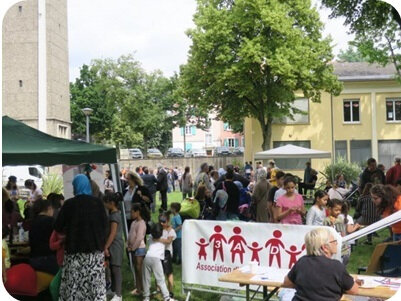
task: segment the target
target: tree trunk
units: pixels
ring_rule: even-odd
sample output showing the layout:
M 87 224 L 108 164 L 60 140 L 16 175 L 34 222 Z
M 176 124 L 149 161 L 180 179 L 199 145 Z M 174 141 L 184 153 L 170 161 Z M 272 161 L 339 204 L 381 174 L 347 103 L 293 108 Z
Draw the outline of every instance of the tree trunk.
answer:
M 267 121 L 263 118 L 259 118 L 259 122 L 262 130 L 262 139 L 263 137 L 262 147 L 263 151 L 268 150 L 270 149 L 272 132 L 272 120 L 270 117 Z
M 148 141 L 146 136 L 144 136 L 143 139 L 143 154 L 144 158 L 147 158 L 148 150 L 148 145 L 147 141 Z

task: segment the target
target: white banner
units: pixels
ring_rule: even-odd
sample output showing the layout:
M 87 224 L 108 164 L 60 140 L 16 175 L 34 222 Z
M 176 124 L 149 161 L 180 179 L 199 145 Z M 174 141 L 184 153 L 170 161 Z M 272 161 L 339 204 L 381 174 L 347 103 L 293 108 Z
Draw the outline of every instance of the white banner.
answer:
M 262 266 L 273 267 L 283 269 L 289 269 L 302 256 L 306 254 L 304 243 L 305 234 L 318 226 L 290 225 L 242 222 L 226 221 L 228 222 L 215 221 L 185 220 L 183 227 L 182 250 L 183 257 L 182 262 L 182 283 L 187 284 L 194 284 L 239 289 L 238 284 L 223 283 L 217 280 L 220 276 L 242 266 L 248 265 L 252 261 L 256 261 Z M 341 237 L 331 228 L 327 227 L 339 243 L 336 260 L 341 258 Z
M 359 230 L 348 235 L 344 237 L 343 237 L 342 241 L 345 242 L 352 240 L 358 239 L 369 234 L 386 227 L 391 226 L 391 225 L 401 221 L 401 210 L 400 210 L 387 217 L 380 220 L 379 221 Z

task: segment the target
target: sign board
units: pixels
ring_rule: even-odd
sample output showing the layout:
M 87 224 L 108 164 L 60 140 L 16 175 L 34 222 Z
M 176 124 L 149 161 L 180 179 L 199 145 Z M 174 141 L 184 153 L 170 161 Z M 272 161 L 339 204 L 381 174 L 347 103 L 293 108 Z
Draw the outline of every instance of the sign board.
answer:
M 191 284 L 238 289 L 238 285 L 234 284 L 219 282 L 218 278 L 224 274 L 246 265 L 252 261 L 256 261 L 262 266 L 284 269 L 290 269 L 300 257 L 306 254 L 304 243 L 304 237 L 307 232 L 318 227 L 314 226 L 256 223 L 232 221 L 217 221 L 185 220 L 183 227 L 182 251 L 184 255 L 182 263 L 182 284 Z M 341 252 L 341 237 L 331 228 L 327 227 L 338 241 L 338 249 L 336 259 L 340 260 Z
M 80 166 L 74 165 L 73 166 L 67 165 L 63 165 L 62 169 L 63 175 L 64 192 L 64 196 L 66 200 L 74 196 L 72 182 L 75 176 L 79 174 L 84 173 L 84 165 L 78 165 Z M 96 168 L 90 173 L 91 179 L 95 181 L 99 187 L 100 191 L 104 192 L 104 181 L 103 164 L 95 164 Z

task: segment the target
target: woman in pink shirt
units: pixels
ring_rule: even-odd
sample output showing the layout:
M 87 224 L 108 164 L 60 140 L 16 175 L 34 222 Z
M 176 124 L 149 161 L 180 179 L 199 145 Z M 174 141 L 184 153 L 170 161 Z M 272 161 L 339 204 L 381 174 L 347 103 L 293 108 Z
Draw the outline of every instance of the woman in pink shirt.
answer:
M 294 191 L 296 185 L 295 178 L 291 176 L 284 178 L 284 188 L 287 193 L 278 198 L 276 205 L 277 211 L 277 218 L 280 223 L 285 224 L 302 224 L 302 218 L 305 214 L 304 202 L 302 196 Z
M 143 261 L 146 254 L 146 246 L 145 242 L 146 228 L 146 222 L 150 220 L 150 214 L 146 206 L 140 203 L 133 203 L 131 210 L 131 216 L 134 221 L 132 222 L 129 233 L 128 237 L 127 246 L 128 251 L 132 252 L 134 261 L 134 266 L 136 283 L 136 287 L 131 293 L 132 295 L 137 296 L 141 295 L 143 290 L 142 277 L 142 271 Z

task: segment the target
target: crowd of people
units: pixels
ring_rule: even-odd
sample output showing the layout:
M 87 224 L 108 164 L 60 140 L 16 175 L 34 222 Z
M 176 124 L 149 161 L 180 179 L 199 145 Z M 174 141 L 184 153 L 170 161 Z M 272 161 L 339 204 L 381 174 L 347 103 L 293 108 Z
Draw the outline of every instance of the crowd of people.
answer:
M 30 180 L 25 183 L 30 192 L 28 200 L 20 200 L 15 177 L 10 177 L 7 186 L 3 188 L 3 259 L 3 280 L 11 294 L 15 284 L 11 283 L 13 270 L 7 257 L 7 242 L 12 243 L 12 237 L 19 228 L 29 232 L 30 257 L 29 264 L 33 270 L 55 275 L 58 300 L 105 300 L 108 293 L 113 293 L 113 301 L 122 300 L 122 264 L 125 251 L 132 256 L 136 282 L 131 294 L 149 300 L 152 273 L 164 300 L 174 300 L 173 262 L 180 264 L 186 255 L 181 253 L 181 236 L 183 220 L 189 218 L 224 220 L 239 220 L 249 222 L 320 225 L 332 226 L 342 237 L 357 230 L 363 225 L 368 225 L 401 209 L 401 161 L 396 157 L 395 165 L 385 173 L 377 167 L 375 159 L 369 159 L 365 170 L 361 173 L 359 189 L 361 193 L 353 217 L 349 215 L 350 203 L 344 200 L 349 191 L 343 175 L 336 175 L 336 180 L 320 190 L 315 188 L 318 173 L 307 164 L 303 180 L 278 168 L 272 160 L 266 169 L 259 161 L 254 170 L 252 162 L 247 162 L 242 172 L 232 164 L 218 170 L 204 162 L 193 176 L 189 167 L 185 167 L 183 172 L 177 168 L 169 169 L 159 165 L 155 172 L 149 167 L 139 167 L 134 171 L 122 170 L 120 177 L 123 193 L 116 192 L 109 170 L 104 181 L 104 192 L 100 191 L 98 186 L 90 177 L 90 172 L 77 175 L 72 182 L 74 197 L 64 201 L 64 196 L 53 193 L 44 198 L 40 189 Z M 311 265 L 315 258 L 299 261 L 286 279 L 288 287 L 296 287 L 300 300 L 305 293 L 303 289 L 302 265 Z M 334 252 L 327 241 L 333 240 L 328 233 L 314 234 L 322 237 L 319 242 L 325 241 L 324 248 L 318 248 L 328 258 Z M 168 209 L 167 193 L 176 189 L 182 192 L 182 202 L 173 202 Z M 391 226 L 391 240 L 401 240 L 401 222 Z M 307 190 L 314 190 L 314 202 L 307 211 L 304 203 Z M 189 216 L 183 209 L 186 200 L 199 209 Z M 308 256 L 317 255 L 311 236 L 306 244 Z M 150 213 L 155 213 L 157 193 L 161 204 L 157 221 L 152 221 Z M 353 285 L 346 276 L 340 292 L 353 291 Z M 352 248 L 347 247 L 342 250 L 343 265 L 347 264 Z M 123 230 L 126 225 L 129 232 L 125 243 L 123 237 Z M 323 258 L 317 263 L 330 266 Z M 333 270 L 339 273 L 343 270 L 337 266 Z M 365 243 L 372 244 L 371 234 Z

